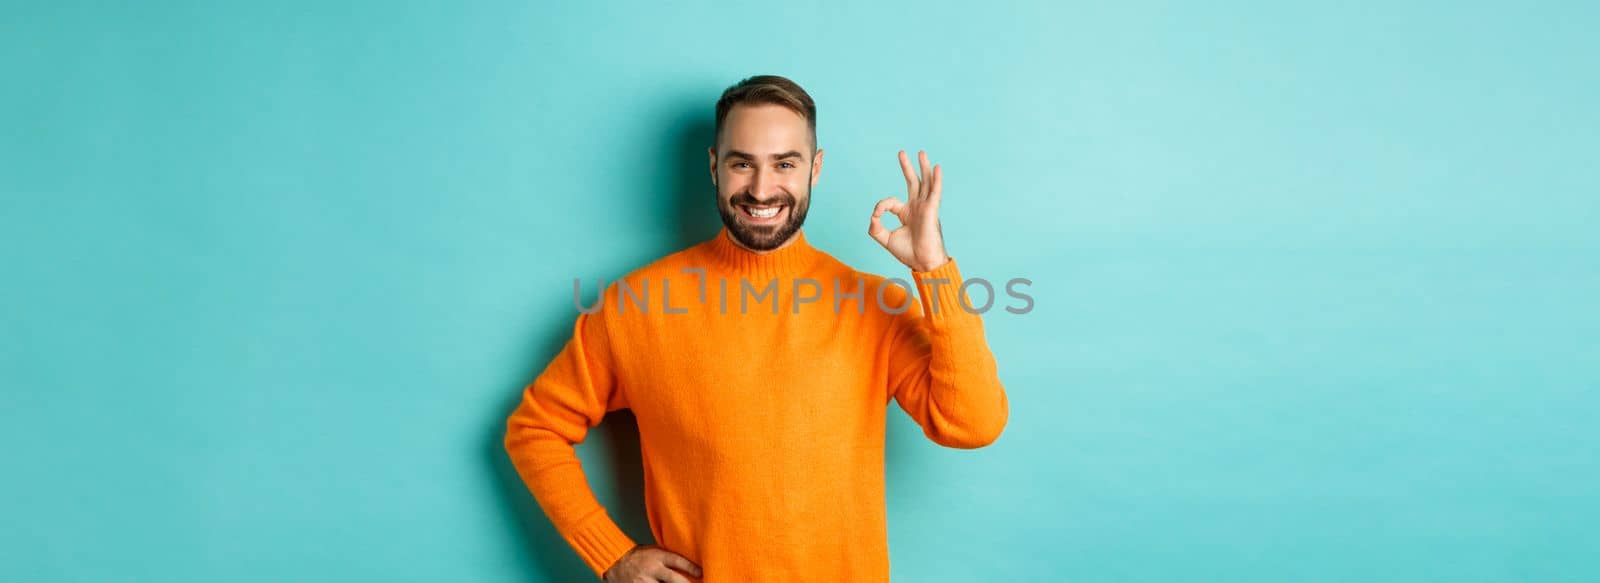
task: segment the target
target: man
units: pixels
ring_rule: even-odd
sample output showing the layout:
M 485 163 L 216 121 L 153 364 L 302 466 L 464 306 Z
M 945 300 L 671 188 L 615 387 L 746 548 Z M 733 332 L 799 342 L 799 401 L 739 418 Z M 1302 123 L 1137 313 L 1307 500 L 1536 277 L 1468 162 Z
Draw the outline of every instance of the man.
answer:
M 815 104 L 803 89 L 784 77 L 757 75 L 726 89 L 716 107 L 716 138 L 707 154 L 723 228 L 715 238 L 657 260 L 605 288 L 596 305 L 581 308 L 571 340 L 529 387 L 508 421 L 506 447 L 520 475 L 564 538 L 598 576 L 611 583 L 648 581 L 730 583 L 777 581 L 873 582 L 889 580 L 883 469 L 887 402 L 894 399 L 939 445 L 977 449 L 996 440 L 1008 420 L 1008 403 L 978 315 L 959 298 L 960 275 L 944 248 L 938 218 L 943 170 L 920 152 L 916 170 L 903 150 L 898 156 L 908 187 L 908 199 L 884 198 L 872 211 L 868 234 L 911 270 L 919 298 L 910 298 L 908 281 L 860 273 L 808 244 L 801 230 L 824 159 L 815 139 Z M 648 519 L 657 545 L 639 545 L 619 529 L 591 492 L 573 448 L 608 411 L 631 408 L 639 424 Z M 898 216 L 902 226 L 888 230 L 880 220 L 885 212 Z

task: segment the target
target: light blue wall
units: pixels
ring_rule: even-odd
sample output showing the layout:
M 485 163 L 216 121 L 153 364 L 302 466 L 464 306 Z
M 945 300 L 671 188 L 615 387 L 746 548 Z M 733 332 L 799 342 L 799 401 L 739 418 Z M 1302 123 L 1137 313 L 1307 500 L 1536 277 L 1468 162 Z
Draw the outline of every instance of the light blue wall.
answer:
M 941 450 L 894 409 L 888 467 L 892 559 L 896 581 L 1138 581 L 1599 580 L 1600 234 L 1600 90 L 1594 4 L 1486 4 L 1052 3 L 981 9 L 969 4 L 656 3 L 608 6 L 390 2 L 110 3 L 9 3 L 0 24 L 1 443 L 5 443 L 0 578 L 9 581 L 581 581 L 586 575 L 504 461 L 503 417 L 571 329 L 570 278 L 608 278 L 710 234 L 716 225 L 702 168 L 713 100 L 723 87 L 750 73 L 789 74 L 817 97 L 826 165 L 806 231 L 815 244 L 862 268 L 897 275 L 901 268 L 863 234 L 873 201 L 904 191 L 894 151 L 924 147 L 946 167 L 945 235 L 968 276 L 1033 278 L 1037 309 L 1026 317 L 993 312 L 986 322 L 1014 407 L 1007 433 L 987 450 Z M 646 536 L 626 418 L 608 422 L 581 451 L 597 491 L 636 535 Z

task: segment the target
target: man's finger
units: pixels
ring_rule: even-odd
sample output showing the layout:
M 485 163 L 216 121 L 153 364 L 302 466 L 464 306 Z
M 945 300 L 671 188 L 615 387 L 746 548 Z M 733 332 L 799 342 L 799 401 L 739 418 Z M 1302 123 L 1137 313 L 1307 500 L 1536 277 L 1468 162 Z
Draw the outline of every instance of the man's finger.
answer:
M 700 567 L 685 557 L 670 552 L 662 557 L 662 563 L 667 566 L 680 570 L 696 577 L 703 577 Z
M 908 200 L 915 200 L 920 189 L 920 183 L 911 165 L 910 160 L 907 154 L 904 150 L 900 150 L 898 155 L 900 164 L 908 187 Z
M 881 223 L 881 217 L 884 212 L 891 212 L 905 205 L 898 198 L 890 197 L 878 202 L 874 209 L 870 220 L 868 234 L 881 245 L 887 246 L 891 232 Z
M 878 202 L 875 206 L 873 213 L 874 218 L 879 217 L 885 212 L 893 213 L 897 218 L 904 220 L 908 204 L 895 197 L 888 197 Z
M 928 203 L 935 205 L 939 202 L 942 192 L 942 171 L 940 165 L 934 165 L 932 173 L 932 177 L 927 200 Z
M 652 578 L 655 580 L 668 583 L 693 583 L 681 574 L 665 567 L 661 567 L 656 573 L 652 574 Z
M 918 157 L 918 166 L 921 173 L 921 184 L 922 188 L 919 192 L 919 198 L 925 198 L 927 194 L 927 189 L 931 183 L 932 179 L 932 167 L 929 161 L 928 157 L 924 151 L 919 150 Z

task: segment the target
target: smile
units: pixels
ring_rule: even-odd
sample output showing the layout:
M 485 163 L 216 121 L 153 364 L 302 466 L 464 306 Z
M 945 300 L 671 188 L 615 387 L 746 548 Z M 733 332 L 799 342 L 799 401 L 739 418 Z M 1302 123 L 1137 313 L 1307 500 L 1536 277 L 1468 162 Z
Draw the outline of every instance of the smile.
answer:
M 745 217 L 759 223 L 773 222 L 789 205 L 738 205 Z

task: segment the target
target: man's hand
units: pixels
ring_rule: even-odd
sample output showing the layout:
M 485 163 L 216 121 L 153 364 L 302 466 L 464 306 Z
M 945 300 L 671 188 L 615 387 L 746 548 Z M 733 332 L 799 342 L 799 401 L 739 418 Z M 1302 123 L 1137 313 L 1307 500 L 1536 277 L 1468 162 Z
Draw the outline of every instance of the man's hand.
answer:
M 874 209 L 867 233 L 901 262 L 915 271 L 927 272 L 942 266 L 949 258 L 945 251 L 938 218 L 942 181 L 940 166 L 930 164 L 926 152 L 918 151 L 920 175 L 913 170 L 906 152 L 901 150 L 898 157 L 908 186 L 908 200 L 904 202 L 892 196 L 878 202 Z M 901 226 L 891 231 L 881 223 L 881 214 L 889 211 L 899 219 Z
M 607 583 L 690 583 L 689 579 L 673 569 L 680 570 L 697 578 L 704 577 L 700 567 L 682 556 L 655 545 L 640 545 L 630 550 L 605 572 L 603 580 Z

